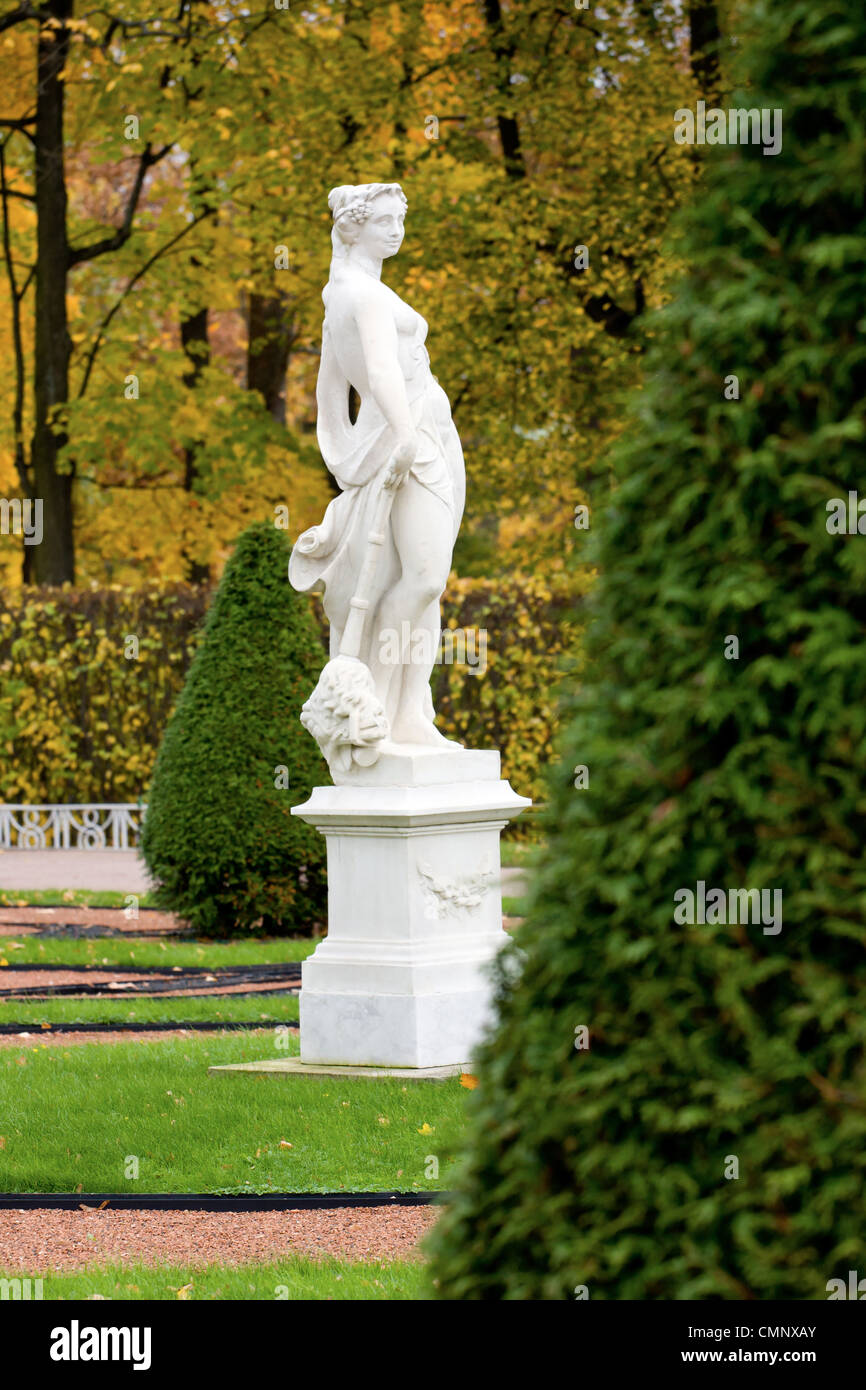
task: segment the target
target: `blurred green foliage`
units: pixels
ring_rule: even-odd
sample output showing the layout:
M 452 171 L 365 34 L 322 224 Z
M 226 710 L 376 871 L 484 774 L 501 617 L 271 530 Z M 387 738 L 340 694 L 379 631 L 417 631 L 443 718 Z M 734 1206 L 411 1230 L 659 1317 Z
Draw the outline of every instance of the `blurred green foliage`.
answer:
M 862 487 L 866 374 L 866 217 L 864 191 L 866 14 L 858 0 L 799 0 L 751 7 L 741 41 L 742 88 L 729 104 L 783 111 L 783 153 L 765 158 L 759 147 L 707 148 L 704 196 L 685 221 L 682 252 L 693 266 L 671 306 L 657 318 L 647 380 L 615 458 L 617 494 L 595 526 L 601 577 L 593 594 L 583 685 L 574 695 L 566 758 L 552 784 L 546 855 L 529 918 L 502 962 L 500 1027 L 481 1055 L 471 1140 L 452 1204 L 436 1228 L 434 1272 L 441 1296 L 457 1299 L 612 1299 L 824 1299 L 827 1280 L 866 1265 L 864 1190 L 866 1171 L 866 797 L 866 539 L 827 533 L 827 502 Z M 783 890 L 783 926 L 777 936 L 756 925 L 679 926 L 674 919 L 674 893 L 702 881 L 709 887 Z M 570 773 L 577 763 L 589 767 L 590 786 L 576 790 Z M 729 374 L 739 375 L 739 400 L 723 396 Z

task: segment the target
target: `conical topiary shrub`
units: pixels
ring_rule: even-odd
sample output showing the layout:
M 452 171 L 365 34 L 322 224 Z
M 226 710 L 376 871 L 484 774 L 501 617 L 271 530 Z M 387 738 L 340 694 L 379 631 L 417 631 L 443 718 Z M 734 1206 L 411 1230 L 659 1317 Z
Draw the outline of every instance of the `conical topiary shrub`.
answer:
M 691 275 L 660 320 L 628 442 L 617 451 L 614 505 L 594 520 L 600 568 L 583 678 L 547 819 L 550 843 L 530 914 L 503 971 L 500 1025 L 480 1057 L 471 1139 L 455 1199 L 436 1228 L 433 1274 L 445 1298 L 825 1299 L 829 1280 L 866 1269 L 866 535 L 835 533 L 839 500 L 864 491 L 866 240 L 862 154 L 866 140 L 866 14 L 859 0 L 792 0 L 752 8 L 749 39 L 741 44 L 747 87 L 729 106 L 782 109 L 784 150 L 706 148 L 704 186 L 684 225 Z M 740 906 L 686 922 L 684 889 L 699 897 L 703 890 L 768 890 L 757 923 Z M 725 399 L 725 377 L 738 375 L 740 398 Z
M 158 901 L 205 935 L 308 932 L 325 919 L 325 847 L 323 838 L 289 812 L 307 798 L 314 784 L 327 782 L 327 771 L 316 746 L 299 722 L 300 708 L 314 686 L 325 657 L 307 600 L 293 591 L 286 576 L 290 549 L 283 533 L 268 523 L 255 523 L 242 534 L 224 572 L 206 620 L 203 635 L 156 759 L 142 839 L 143 856 L 158 885 Z

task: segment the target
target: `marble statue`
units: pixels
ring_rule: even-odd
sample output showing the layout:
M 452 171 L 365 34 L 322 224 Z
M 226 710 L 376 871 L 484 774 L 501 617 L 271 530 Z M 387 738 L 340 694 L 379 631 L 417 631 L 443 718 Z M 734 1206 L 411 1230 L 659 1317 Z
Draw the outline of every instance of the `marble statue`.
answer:
M 372 766 L 384 748 L 461 750 L 436 729 L 429 681 L 439 642 L 440 604 L 464 507 L 465 481 L 463 454 L 447 396 L 431 372 L 426 345 L 427 321 L 381 281 L 382 264 L 402 246 L 407 201 L 398 183 L 334 187 L 328 199 L 333 218 L 331 267 L 323 298 L 325 311 L 317 388 L 318 440 L 325 463 L 342 490 L 327 508 L 323 521 L 297 539 L 288 574 L 297 591 L 323 590 L 332 657 L 302 714 L 302 722 L 318 741 L 334 775 Z M 355 423 L 349 413 L 350 384 L 361 398 Z
M 435 726 L 430 680 L 440 638 L 440 604 L 464 507 L 464 463 L 447 396 L 430 372 L 426 320 L 381 281 L 382 263 L 401 248 L 407 201 L 397 183 L 376 183 L 331 190 L 333 259 L 323 297 L 325 312 L 317 390 L 319 446 L 340 490 L 320 522 L 297 539 L 288 576 L 298 591 L 321 590 L 330 627 L 330 657 L 300 716 L 327 759 L 333 785 L 314 787 L 308 800 L 291 812 L 326 837 L 328 861 L 328 932 L 303 964 L 300 997 L 300 1056 L 261 1064 L 299 1075 L 314 1069 L 387 1069 L 387 1075 L 450 1074 L 467 1066 L 494 1013 L 489 967 L 503 942 L 499 838 L 504 827 L 531 804 L 502 778 L 498 750 L 465 748 L 444 738 Z M 350 385 L 361 398 L 356 421 L 349 418 Z

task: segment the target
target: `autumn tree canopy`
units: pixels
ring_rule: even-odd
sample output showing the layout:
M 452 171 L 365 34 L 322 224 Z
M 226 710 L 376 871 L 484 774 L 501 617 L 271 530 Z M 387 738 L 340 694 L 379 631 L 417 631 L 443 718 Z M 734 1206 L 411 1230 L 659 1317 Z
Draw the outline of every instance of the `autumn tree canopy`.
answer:
M 670 212 L 689 195 L 699 171 L 693 152 L 672 142 L 672 113 L 718 79 L 721 46 L 716 5 L 697 0 L 689 9 L 615 1 L 598 11 L 539 0 L 407 0 L 314 0 L 302 6 L 126 0 L 101 9 L 50 0 L 0 12 L 0 41 L 7 80 L 0 135 L 0 184 L 5 274 L 0 285 L 0 393 L 0 494 L 44 501 L 44 539 L 38 547 L 0 536 L 5 578 L 55 582 L 213 575 L 244 525 L 288 505 L 293 535 L 317 516 L 330 487 L 315 445 L 314 387 L 330 241 L 327 191 L 334 183 L 400 179 L 410 200 L 406 242 L 386 277 L 430 321 L 433 367 L 451 397 L 468 458 L 470 504 L 456 560 L 459 570 L 530 567 L 541 552 L 557 567 L 574 544 L 573 507 L 605 483 L 609 446 L 619 429 L 621 392 L 640 374 L 644 310 L 663 301 L 674 263 L 660 251 Z

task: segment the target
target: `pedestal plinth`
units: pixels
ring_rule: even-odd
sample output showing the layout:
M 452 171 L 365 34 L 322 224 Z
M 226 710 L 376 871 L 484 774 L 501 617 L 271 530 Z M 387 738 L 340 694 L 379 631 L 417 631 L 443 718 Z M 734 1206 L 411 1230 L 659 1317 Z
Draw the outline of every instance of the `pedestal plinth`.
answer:
M 499 777 L 499 752 L 419 749 L 391 746 L 372 768 L 355 773 L 340 786 L 315 788 L 309 800 L 292 811 L 326 836 L 328 867 L 328 935 L 302 967 L 300 1034 L 302 1063 L 423 1068 L 467 1063 L 491 1016 L 491 989 L 486 969 L 506 937 L 502 925 L 499 836 L 506 823 L 531 804 Z

